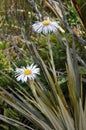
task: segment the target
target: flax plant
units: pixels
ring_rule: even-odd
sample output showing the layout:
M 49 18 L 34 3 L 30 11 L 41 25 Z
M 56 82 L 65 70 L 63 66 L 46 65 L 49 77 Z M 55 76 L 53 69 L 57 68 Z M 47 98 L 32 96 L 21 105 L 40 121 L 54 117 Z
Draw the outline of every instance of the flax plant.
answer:
M 67 70 L 68 82 L 68 86 L 67 86 L 69 91 L 70 105 L 68 103 L 65 98 L 65 94 L 61 97 L 60 93 L 54 89 L 56 83 L 48 70 L 45 64 L 35 47 L 32 45 L 34 54 L 36 59 L 39 61 L 42 68 L 42 72 L 43 70 L 45 74 L 45 79 L 47 79 L 49 89 L 50 87 L 51 89 L 50 90 L 45 87 L 38 78 L 35 80 L 27 80 L 28 86 L 30 89 L 32 93 L 32 95 L 29 94 L 21 85 L 17 86 L 16 85 L 16 90 L 13 90 L 10 85 L 9 90 L 11 91 L 9 92 L 1 87 L 1 91 L 3 91 L 3 94 L 0 95 L 1 98 L 8 104 L 19 112 L 25 118 L 29 121 L 30 121 L 36 126 L 40 129 L 47 130 L 66 130 L 64 129 L 71 130 L 85 130 L 86 128 L 85 122 L 86 114 L 86 103 L 83 110 L 81 98 L 77 96 L 76 88 L 76 84 L 75 74 L 72 62 L 69 46 L 67 44 Z M 32 130 L 33 128 L 22 122 L 20 122 L 14 119 L 6 117 L 6 116 L 0 114 L 0 120 L 2 120 L 9 124 L 14 126 L 18 128 L 19 129 L 23 129 L 27 130 L 31 129 Z M 17 84 L 19 84 L 17 82 L 7 75 L 3 73 L 3 75 L 7 76 L 7 78 L 8 78 Z M 57 80 L 57 84 L 58 86 L 58 82 Z M 64 101 L 63 99 L 64 97 Z

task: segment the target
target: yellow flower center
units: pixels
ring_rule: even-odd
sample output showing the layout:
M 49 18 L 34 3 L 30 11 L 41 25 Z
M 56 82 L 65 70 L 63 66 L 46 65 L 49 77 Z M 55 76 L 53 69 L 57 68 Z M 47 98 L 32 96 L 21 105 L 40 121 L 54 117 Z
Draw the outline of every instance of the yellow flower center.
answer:
M 50 22 L 49 20 L 45 20 L 41 23 L 43 23 L 43 25 L 47 26 L 48 24 L 49 26 Z
M 26 75 L 28 75 L 32 73 L 32 71 L 27 69 L 24 71 L 25 76 Z

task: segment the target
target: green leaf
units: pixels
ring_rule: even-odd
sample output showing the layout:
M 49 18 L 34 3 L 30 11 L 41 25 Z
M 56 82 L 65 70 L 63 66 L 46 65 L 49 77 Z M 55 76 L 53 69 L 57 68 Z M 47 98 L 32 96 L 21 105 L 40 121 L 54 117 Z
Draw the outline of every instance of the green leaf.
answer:
M 82 66 L 79 66 L 78 70 L 79 68 L 79 73 L 83 75 L 86 74 L 86 68 Z

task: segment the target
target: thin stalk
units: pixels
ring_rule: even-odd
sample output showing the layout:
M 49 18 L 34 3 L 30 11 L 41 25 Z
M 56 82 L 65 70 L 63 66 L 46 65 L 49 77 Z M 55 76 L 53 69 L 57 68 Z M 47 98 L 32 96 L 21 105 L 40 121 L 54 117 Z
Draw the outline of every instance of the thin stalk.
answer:
M 55 80 L 55 84 L 56 96 L 58 91 L 59 96 L 63 98 L 62 99 L 65 105 L 67 105 L 65 98 L 61 89 L 58 85 L 57 77 L 55 67 L 53 56 L 52 47 L 50 41 L 50 34 L 48 34 L 48 42 L 47 43 L 49 51 L 50 56 L 50 60 L 53 72 L 54 82 Z
M 55 67 L 53 56 L 52 47 L 50 41 L 50 34 L 48 34 L 48 42 L 47 43 L 49 51 L 50 59 L 51 66 L 53 71 L 53 75 L 55 83 L 56 85 L 57 83 L 57 79 Z

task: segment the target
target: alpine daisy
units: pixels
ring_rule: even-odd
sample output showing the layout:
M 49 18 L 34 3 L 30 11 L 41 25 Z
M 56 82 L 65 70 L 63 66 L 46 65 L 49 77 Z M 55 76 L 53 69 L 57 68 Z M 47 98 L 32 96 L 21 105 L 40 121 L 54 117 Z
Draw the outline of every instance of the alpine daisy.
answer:
M 32 65 L 29 66 L 28 64 L 26 68 L 25 67 L 17 68 L 16 67 L 15 76 L 18 82 L 19 81 L 26 82 L 27 80 L 28 79 L 33 80 L 31 79 L 35 79 L 37 74 L 40 74 L 40 70 L 41 69 L 37 68 L 37 66 L 32 64 Z
M 36 22 L 36 23 L 32 25 L 33 30 L 38 33 L 42 33 L 47 34 L 51 32 L 53 32 L 53 33 L 57 31 L 58 28 L 59 30 L 59 25 L 54 21 L 55 22 L 50 21 L 49 18 L 48 19 L 41 22 Z

